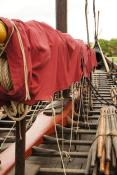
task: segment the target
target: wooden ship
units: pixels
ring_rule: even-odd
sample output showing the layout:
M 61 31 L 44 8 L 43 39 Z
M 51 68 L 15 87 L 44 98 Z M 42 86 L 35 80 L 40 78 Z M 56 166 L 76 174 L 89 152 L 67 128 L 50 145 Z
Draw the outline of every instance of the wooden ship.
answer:
M 56 12 L 57 30 L 51 29 L 50 31 L 57 33 L 64 43 L 64 46 L 58 45 L 67 51 L 67 55 L 70 55 L 71 63 L 77 63 L 71 59 L 76 59 L 80 65 L 79 67 L 72 64 L 69 75 L 68 80 L 70 76 L 72 77 L 70 83 L 60 88 L 52 95 L 50 99 L 39 100 L 30 105 L 30 99 L 25 103 L 19 101 L 20 96 L 13 102 L 14 99 L 9 95 L 7 100 L 1 105 L 0 116 L 1 117 L 0 124 L 0 145 L 1 143 L 0 152 L 0 175 L 78 175 L 98 175 L 102 174 L 107 175 L 117 175 L 117 160 L 116 162 L 117 154 L 117 116 L 116 112 L 117 100 L 117 96 L 116 75 L 110 68 L 112 64 L 109 65 L 99 45 L 95 46 L 94 50 L 79 40 L 75 40 L 65 34 L 67 31 L 67 0 L 56 0 Z M 14 109 L 14 104 L 18 111 L 16 116 L 12 115 L 13 111 L 11 105 Z M 17 27 L 19 21 L 15 21 L 15 30 L 21 29 L 21 24 Z M 6 57 L 6 50 L 0 50 L 1 57 Z M 7 76 L 2 74 L 2 67 L 0 61 L 0 72 L 3 77 Z M 57 73 L 62 73 L 62 66 L 58 68 Z M 62 77 L 64 74 L 60 74 L 60 83 L 62 78 L 65 82 L 67 80 Z M 1 90 L 6 87 L 3 86 L 0 78 L 0 86 L 2 86 Z M 51 40 L 50 47 L 51 49 L 53 40 Z M 3 45 L 0 48 L 7 49 Z M 79 50 L 74 49 L 75 45 Z M 9 39 L 14 39 L 11 35 Z M 52 67 L 49 68 L 48 75 Z M 51 81 L 50 88 L 52 83 L 56 84 Z M 8 106 L 10 106 L 9 112 L 8 110 Z M 19 42 L 22 46 L 22 41 Z M 75 75 L 79 76 L 76 79 Z M 58 30 L 62 31 L 63 33 L 59 32 Z M 43 46 L 42 52 L 45 48 Z M 21 120 L 18 119 L 20 115 Z M 18 78 L 21 78 L 20 74 Z M 3 18 L 1 20 L 5 21 Z M 68 66 L 66 61 L 66 66 Z M 25 114 L 25 109 L 27 109 Z M 5 41 L 7 43 L 6 38 Z

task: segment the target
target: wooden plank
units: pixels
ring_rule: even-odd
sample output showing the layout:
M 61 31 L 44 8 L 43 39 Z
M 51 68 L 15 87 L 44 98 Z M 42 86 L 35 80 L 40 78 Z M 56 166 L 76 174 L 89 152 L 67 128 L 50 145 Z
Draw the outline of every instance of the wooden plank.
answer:
M 0 128 L 0 132 L 2 133 L 3 132 L 9 132 L 11 128 Z M 15 130 L 15 128 L 12 128 L 11 132 L 14 132 Z
M 0 127 L 4 127 L 2 126 L 7 127 L 12 127 L 15 122 L 16 121 L 6 120 L 1 120 L 0 123 Z
M 32 156 L 48 157 L 52 157 L 50 158 L 55 157 L 60 157 L 60 153 L 57 151 L 52 149 L 48 149 L 36 147 L 33 147 L 32 150 Z M 82 158 L 80 157 L 84 158 L 87 158 L 88 154 L 88 152 L 68 152 L 69 156 L 73 158 Z M 63 155 L 64 158 L 66 156 L 64 152 Z
M 64 173 L 63 169 L 61 168 L 40 168 L 37 174 L 35 175 L 63 175 Z M 84 169 L 66 169 L 66 174 L 69 175 L 84 175 L 86 172 L 86 170 Z
M 81 145 L 85 146 L 93 144 L 92 143 L 92 141 L 88 140 L 72 140 L 71 143 L 74 145 Z M 49 135 L 44 135 L 44 143 L 47 144 L 56 144 L 57 143 L 57 139 L 55 137 L 47 136 Z M 70 143 L 70 140 L 66 140 L 66 139 L 59 138 L 58 140 L 60 145 L 61 144 L 63 140 L 64 144 L 65 145 L 69 145 Z
M 76 133 L 81 134 L 96 134 L 96 130 L 94 129 L 78 129 L 78 131 L 74 130 L 72 132 L 76 134 Z M 71 133 L 71 128 L 63 127 L 64 133 Z M 62 130 L 62 126 L 57 124 L 57 129 L 60 133 Z
M 11 137 L 7 137 L 7 140 L 5 137 L 1 137 L 0 140 L 0 144 L 3 143 L 4 140 L 6 139 L 5 143 L 11 143 L 15 142 L 15 137 L 13 136 Z

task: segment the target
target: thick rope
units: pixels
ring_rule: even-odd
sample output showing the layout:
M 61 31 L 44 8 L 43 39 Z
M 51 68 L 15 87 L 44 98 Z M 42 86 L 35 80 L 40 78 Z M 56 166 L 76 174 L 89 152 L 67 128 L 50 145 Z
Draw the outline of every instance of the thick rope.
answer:
M 23 104 L 23 105 L 22 107 L 22 103 L 17 104 L 16 102 L 11 101 L 11 105 L 9 106 L 4 105 L 3 107 L 6 113 L 10 119 L 16 121 L 20 121 L 24 119 L 26 115 L 30 110 L 30 106 Z M 20 117 L 20 115 L 22 111 L 22 115 Z
M 25 100 L 30 100 L 31 99 L 28 86 L 28 71 L 26 59 L 25 51 L 23 43 L 20 32 L 18 28 L 14 22 L 12 20 L 12 22 L 17 33 L 18 38 L 20 47 L 21 49 L 23 59 L 24 65 L 24 73 L 25 81 L 26 95 Z

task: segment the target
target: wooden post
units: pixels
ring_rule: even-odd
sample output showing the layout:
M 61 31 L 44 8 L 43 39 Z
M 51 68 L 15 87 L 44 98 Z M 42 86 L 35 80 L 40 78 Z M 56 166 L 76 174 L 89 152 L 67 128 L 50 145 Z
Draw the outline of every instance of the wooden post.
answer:
M 25 137 L 26 123 L 26 119 L 21 120 L 23 121 L 17 122 L 16 123 L 16 141 L 15 156 L 15 163 L 16 161 L 15 170 L 15 175 L 25 175 Z
M 67 32 L 67 0 L 56 0 L 56 29 L 57 29 L 65 33 Z

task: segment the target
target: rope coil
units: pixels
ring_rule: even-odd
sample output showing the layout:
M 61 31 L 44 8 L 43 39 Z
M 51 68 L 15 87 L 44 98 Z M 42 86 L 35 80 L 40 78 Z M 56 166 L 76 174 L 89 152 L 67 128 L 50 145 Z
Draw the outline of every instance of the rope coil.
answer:
M 18 28 L 13 21 L 9 21 L 13 24 L 12 31 L 4 46 L 0 46 L 2 47 L 0 54 L 0 84 L 5 90 L 10 91 L 13 87 L 13 86 L 10 74 L 9 66 L 7 60 L 8 59 L 2 56 L 14 32 L 15 29 L 17 34 L 17 35 L 21 51 L 24 65 L 24 77 L 25 83 L 26 95 L 25 100 L 29 100 L 31 99 L 30 97 L 28 85 L 28 70 L 26 60 L 25 50 L 24 47 L 20 32 Z M 3 108 L 9 118 L 16 121 L 20 121 L 24 119 L 26 115 L 29 111 L 30 110 L 30 106 L 27 105 L 19 102 L 11 101 L 9 105 L 4 105 Z

